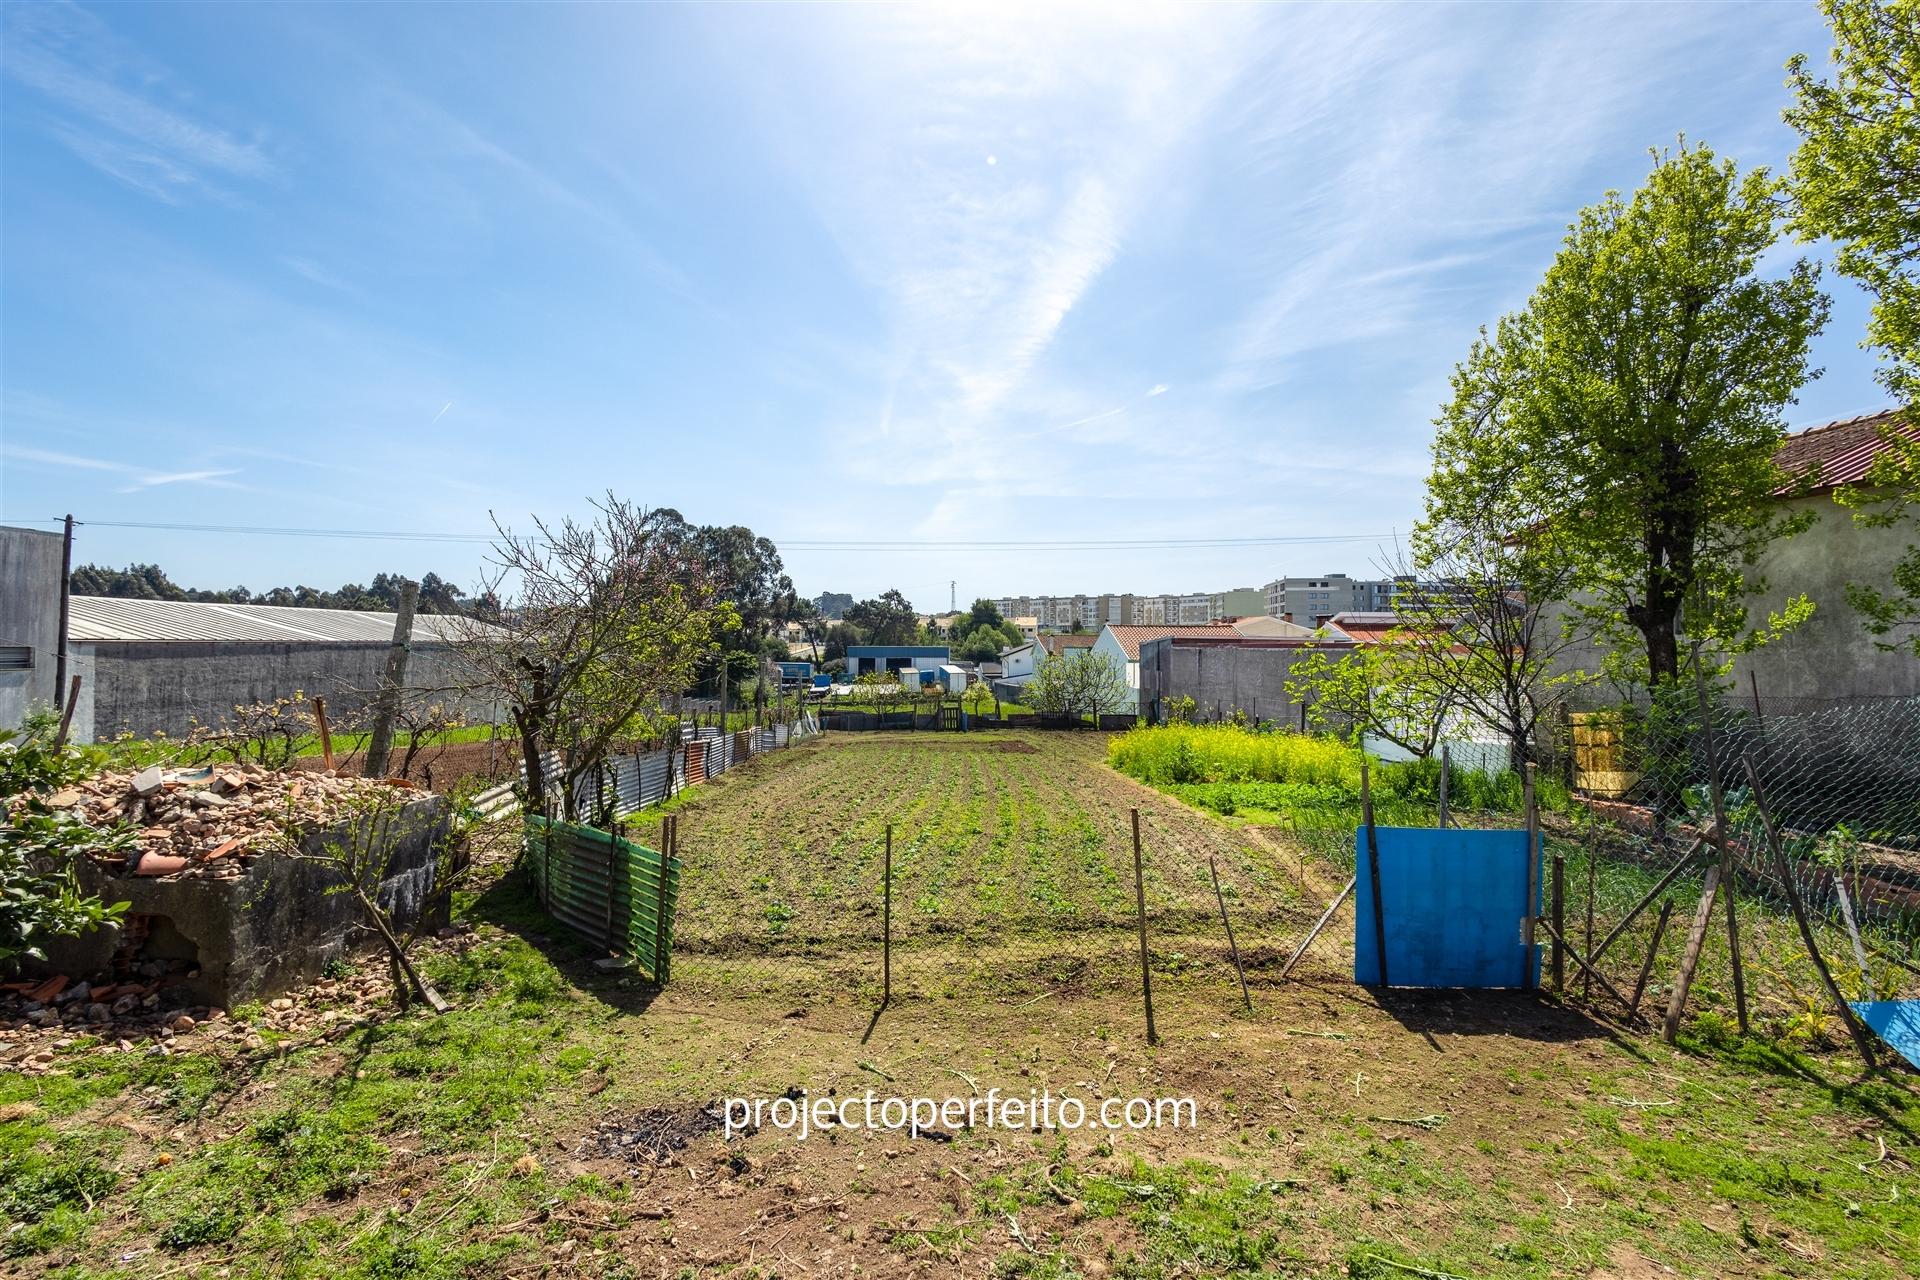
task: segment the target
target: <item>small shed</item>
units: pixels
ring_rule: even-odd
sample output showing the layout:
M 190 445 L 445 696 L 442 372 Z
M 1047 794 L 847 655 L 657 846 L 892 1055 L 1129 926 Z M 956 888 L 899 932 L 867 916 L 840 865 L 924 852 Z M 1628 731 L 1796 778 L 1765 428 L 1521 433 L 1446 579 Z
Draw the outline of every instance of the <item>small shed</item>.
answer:
M 935 675 L 939 682 L 949 694 L 957 695 L 963 693 L 968 686 L 969 678 L 967 673 L 963 668 L 949 664 L 944 664 L 937 668 Z

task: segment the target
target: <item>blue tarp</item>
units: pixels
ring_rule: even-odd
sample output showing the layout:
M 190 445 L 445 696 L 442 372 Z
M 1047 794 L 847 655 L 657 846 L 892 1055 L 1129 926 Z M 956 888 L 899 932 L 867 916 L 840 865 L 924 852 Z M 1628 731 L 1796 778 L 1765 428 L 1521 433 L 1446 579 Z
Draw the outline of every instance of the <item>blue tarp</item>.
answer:
M 1539 946 L 1529 955 L 1522 936 L 1523 918 L 1539 911 L 1538 881 L 1530 912 L 1527 902 L 1527 842 L 1524 830 L 1472 830 L 1377 827 L 1389 986 L 1401 987 L 1460 988 L 1514 988 L 1538 985 Z M 1355 981 L 1377 986 L 1380 978 L 1365 827 L 1356 831 Z
M 1920 1069 L 1920 1000 L 1894 1000 L 1873 1002 L 1851 1002 L 1851 1007 L 1866 1025 L 1913 1066 Z

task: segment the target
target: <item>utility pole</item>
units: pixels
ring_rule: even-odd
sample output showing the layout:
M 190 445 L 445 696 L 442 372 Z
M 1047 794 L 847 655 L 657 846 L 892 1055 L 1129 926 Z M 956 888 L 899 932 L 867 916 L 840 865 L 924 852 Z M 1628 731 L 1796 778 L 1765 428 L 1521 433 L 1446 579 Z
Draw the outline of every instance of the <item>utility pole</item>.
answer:
M 957 580 L 950 580 L 950 613 L 957 612 Z
M 396 720 L 404 687 L 415 611 L 419 592 L 419 582 L 408 580 L 403 582 L 394 631 L 364 764 L 364 777 L 381 778 L 386 776 Z
M 68 669 L 68 650 L 70 623 L 70 596 L 74 519 L 70 513 L 64 517 L 64 532 L 62 570 L 59 594 L 54 701 L 55 709 L 64 709 L 67 701 Z

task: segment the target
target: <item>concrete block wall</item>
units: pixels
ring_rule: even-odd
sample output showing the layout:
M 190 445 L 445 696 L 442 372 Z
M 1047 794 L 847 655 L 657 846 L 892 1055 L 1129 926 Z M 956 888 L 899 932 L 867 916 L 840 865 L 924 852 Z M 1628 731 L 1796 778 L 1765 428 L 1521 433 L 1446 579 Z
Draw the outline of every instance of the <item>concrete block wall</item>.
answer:
M 126 730 L 143 737 L 161 731 L 177 737 L 190 731 L 195 718 L 210 725 L 237 706 L 295 695 L 320 696 L 343 715 L 363 705 L 383 677 L 389 645 L 380 642 L 312 644 L 245 642 L 74 642 L 73 670 L 84 677 L 81 696 L 76 706 L 75 735 L 79 741 L 104 741 Z M 443 645 L 415 644 L 410 658 L 407 684 L 413 689 L 434 690 L 459 682 L 464 664 L 455 650 Z M 474 721 L 491 720 L 495 709 L 485 701 L 448 696 Z
M 1197 703 L 1196 715 L 1211 720 L 1217 707 L 1223 718 L 1238 708 L 1261 720 L 1298 725 L 1300 708 L 1287 694 L 1286 681 L 1294 663 L 1303 660 L 1312 648 L 1239 645 L 1177 644 L 1171 638 L 1149 641 L 1141 647 L 1140 708 L 1143 717 L 1154 718 L 1163 713 L 1168 700 L 1191 696 Z

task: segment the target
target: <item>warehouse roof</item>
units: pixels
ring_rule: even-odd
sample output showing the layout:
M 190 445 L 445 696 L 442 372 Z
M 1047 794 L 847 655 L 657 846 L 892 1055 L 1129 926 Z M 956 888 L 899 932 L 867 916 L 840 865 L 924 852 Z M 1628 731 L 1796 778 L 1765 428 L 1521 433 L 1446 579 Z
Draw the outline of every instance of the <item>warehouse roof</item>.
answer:
M 392 638 L 396 615 L 391 612 L 366 612 L 312 608 L 80 596 L 70 597 L 70 639 L 89 642 L 275 642 L 305 644 L 387 642 Z M 450 617 L 423 614 L 415 619 L 416 639 L 448 640 Z

